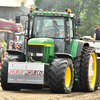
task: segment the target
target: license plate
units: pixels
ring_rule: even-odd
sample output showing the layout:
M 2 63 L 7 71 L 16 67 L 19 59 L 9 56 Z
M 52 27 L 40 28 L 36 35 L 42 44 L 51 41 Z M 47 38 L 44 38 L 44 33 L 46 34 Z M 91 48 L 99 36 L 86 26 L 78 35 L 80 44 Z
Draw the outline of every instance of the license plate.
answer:
M 46 68 L 48 71 L 49 68 L 47 64 L 43 63 L 34 63 L 20 62 L 9 62 L 8 71 L 8 83 L 18 83 L 33 84 L 45 84 L 44 78 L 46 77 L 44 77 L 45 71 Z

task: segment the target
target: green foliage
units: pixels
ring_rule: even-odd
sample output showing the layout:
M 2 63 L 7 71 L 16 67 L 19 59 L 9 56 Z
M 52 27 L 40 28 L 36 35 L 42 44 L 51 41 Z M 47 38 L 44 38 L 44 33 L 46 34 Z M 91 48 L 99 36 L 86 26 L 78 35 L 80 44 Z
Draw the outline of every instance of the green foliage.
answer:
M 94 28 L 96 28 L 98 23 L 100 23 L 100 0 L 35 0 L 35 3 L 37 7 L 44 10 L 48 10 L 51 11 L 52 9 L 59 11 L 63 11 L 67 8 L 70 8 L 72 11 L 72 13 L 75 13 L 76 17 L 80 17 L 81 19 L 81 26 L 78 27 L 77 32 L 77 33 L 83 35 L 81 36 L 88 35 L 94 36 L 93 35 Z

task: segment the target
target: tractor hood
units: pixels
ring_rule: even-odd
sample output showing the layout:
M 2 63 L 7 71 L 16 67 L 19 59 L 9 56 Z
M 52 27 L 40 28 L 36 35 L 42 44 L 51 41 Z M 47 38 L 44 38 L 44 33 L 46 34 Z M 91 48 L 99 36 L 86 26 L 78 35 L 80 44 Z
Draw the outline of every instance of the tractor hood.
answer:
M 34 38 L 32 39 L 31 39 L 28 41 L 28 45 L 43 45 L 54 46 L 54 39 L 50 38 Z

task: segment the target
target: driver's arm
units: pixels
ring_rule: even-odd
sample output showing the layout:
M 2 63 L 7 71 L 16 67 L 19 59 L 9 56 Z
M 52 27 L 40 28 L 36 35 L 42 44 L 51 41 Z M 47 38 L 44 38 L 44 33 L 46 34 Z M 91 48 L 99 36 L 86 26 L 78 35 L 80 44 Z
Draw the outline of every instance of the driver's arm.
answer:
M 94 33 L 94 42 L 96 38 L 96 33 Z

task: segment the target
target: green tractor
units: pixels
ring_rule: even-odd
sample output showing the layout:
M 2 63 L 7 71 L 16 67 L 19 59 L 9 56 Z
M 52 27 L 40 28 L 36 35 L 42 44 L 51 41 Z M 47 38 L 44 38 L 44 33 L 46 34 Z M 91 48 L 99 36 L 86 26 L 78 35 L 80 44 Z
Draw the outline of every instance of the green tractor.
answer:
M 80 25 L 80 19 L 76 18 L 74 14 L 70 13 L 70 9 L 68 9 L 67 12 L 52 12 L 45 11 L 47 12 L 41 11 L 34 11 L 33 10 L 32 15 L 28 14 L 28 33 L 26 37 L 25 43 L 23 44 L 24 52 L 16 50 L 8 50 L 9 55 L 4 58 L 1 65 L 1 85 L 2 89 L 7 90 L 19 90 L 28 86 L 30 86 L 30 88 L 42 88 L 42 86 L 49 86 L 51 92 L 56 93 L 70 93 L 72 90 L 77 91 L 94 91 L 96 86 L 97 70 L 97 60 L 96 53 L 94 48 L 89 46 L 89 43 L 84 41 L 75 39 L 76 29 L 76 25 Z M 32 30 L 31 34 L 29 34 L 30 26 L 30 19 L 33 18 L 33 23 Z

